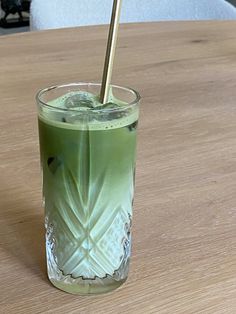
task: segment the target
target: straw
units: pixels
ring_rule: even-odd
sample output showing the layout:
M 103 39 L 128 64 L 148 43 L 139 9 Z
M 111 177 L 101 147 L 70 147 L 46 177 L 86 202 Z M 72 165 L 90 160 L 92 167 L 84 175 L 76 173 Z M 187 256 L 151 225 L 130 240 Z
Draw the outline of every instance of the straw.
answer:
M 121 7 L 122 0 L 114 0 L 110 25 L 108 40 L 106 53 L 104 66 L 100 96 L 100 102 L 103 104 L 107 103 L 108 101 L 109 92 L 112 73 L 114 59 L 116 46 L 118 32 L 120 15 Z

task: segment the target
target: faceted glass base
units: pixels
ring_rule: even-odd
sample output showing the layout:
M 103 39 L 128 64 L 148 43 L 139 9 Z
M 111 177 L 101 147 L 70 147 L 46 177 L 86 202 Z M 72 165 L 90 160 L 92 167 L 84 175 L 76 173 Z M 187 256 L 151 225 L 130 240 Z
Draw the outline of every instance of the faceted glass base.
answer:
M 126 216 L 126 220 L 122 219 L 118 220 L 119 224 L 114 222 L 105 229 L 110 232 L 102 236 L 102 241 L 106 240 L 106 246 L 102 246 L 99 241 L 97 243 L 93 242 L 93 248 L 86 250 L 77 245 L 78 240 L 70 235 L 68 243 L 66 241 L 66 233 L 56 232 L 55 223 L 49 223 L 46 216 L 46 239 L 47 267 L 48 277 L 52 284 L 58 288 L 69 293 L 78 294 L 97 294 L 109 292 L 121 286 L 126 280 L 128 276 L 130 257 L 131 235 L 130 237 L 131 220 L 131 216 Z M 62 242 L 61 250 L 56 250 Z M 119 218 L 122 213 L 118 212 L 117 215 Z M 59 242 L 61 235 L 62 234 L 63 238 Z M 115 252 L 118 251 L 118 256 Z M 75 245 L 73 246 L 74 241 Z
M 86 278 L 82 276 L 75 278 L 70 274 L 66 275 L 59 268 L 56 262 L 49 243 L 48 242 L 47 249 L 47 267 L 48 277 L 52 284 L 56 287 L 68 293 L 85 295 L 94 294 L 99 294 L 103 293 L 110 292 L 120 287 L 126 280 L 128 276 L 130 257 L 126 256 L 118 269 L 111 275 L 107 275 L 102 278 L 97 277 L 97 276 L 92 279 Z
M 64 282 L 58 281 L 51 279 L 49 279 L 54 286 L 59 289 L 72 294 L 87 295 L 96 294 L 100 294 L 110 292 L 120 287 L 126 280 L 127 279 L 124 279 L 120 281 L 116 281 L 111 278 L 110 279 L 106 278 L 107 279 L 99 279 L 98 282 L 91 282 L 91 281 L 87 283 L 85 282 L 81 284 L 68 284 Z

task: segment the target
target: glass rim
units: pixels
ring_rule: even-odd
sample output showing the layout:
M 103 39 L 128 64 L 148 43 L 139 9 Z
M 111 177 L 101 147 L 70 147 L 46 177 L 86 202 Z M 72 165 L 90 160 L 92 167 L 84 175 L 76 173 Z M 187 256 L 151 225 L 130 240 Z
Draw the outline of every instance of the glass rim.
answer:
M 36 101 L 40 103 L 41 105 L 51 109 L 57 110 L 65 112 L 81 112 L 83 111 L 78 108 L 79 109 L 62 108 L 55 106 L 49 105 L 49 104 L 42 100 L 42 96 L 51 91 L 54 90 L 67 87 L 86 86 L 101 86 L 101 83 L 91 82 L 76 82 L 78 83 L 73 83 L 54 85 L 41 89 L 37 92 L 36 97 Z M 111 84 L 110 86 L 113 88 L 117 88 L 117 89 L 126 91 L 134 95 L 135 99 L 123 107 L 114 108 L 94 109 L 89 108 L 89 109 L 85 111 L 88 113 L 92 112 L 94 113 L 98 112 L 100 113 L 104 112 L 108 113 L 111 112 L 123 111 L 131 108 L 140 103 L 141 97 L 139 93 L 135 90 L 134 89 L 129 87 Z

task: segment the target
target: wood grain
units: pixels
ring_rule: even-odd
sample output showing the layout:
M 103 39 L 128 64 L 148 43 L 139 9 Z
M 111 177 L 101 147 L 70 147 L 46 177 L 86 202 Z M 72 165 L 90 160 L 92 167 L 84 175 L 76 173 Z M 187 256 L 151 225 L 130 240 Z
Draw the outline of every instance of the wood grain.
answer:
M 236 313 L 236 105 L 236 22 L 226 22 L 176 22 L 121 25 L 113 78 L 113 83 L 131 86 L 139 91 L 143 97 L 139 133 L 132 266 L 128 282 L 119 291 L 99 297 L 80 297 L 66 294 L 52 287 L 46 278 L 44 244 L 43 211 L 41 205 L 41 196 L 37 124 L 34 96 L 39 88 L 59 83 L 78 81 L 101 81 L 107 34 L 107 27 L 103 26 L 49 31 L 38 33 L 21 34 L 0 37 L 0 93 L 1 97 L 0 114 L 0 240 L 1 244 L 0 259 L 1 278 L 0 285 L 0 313 L 59 313 L 108 313 L 211 314 Z

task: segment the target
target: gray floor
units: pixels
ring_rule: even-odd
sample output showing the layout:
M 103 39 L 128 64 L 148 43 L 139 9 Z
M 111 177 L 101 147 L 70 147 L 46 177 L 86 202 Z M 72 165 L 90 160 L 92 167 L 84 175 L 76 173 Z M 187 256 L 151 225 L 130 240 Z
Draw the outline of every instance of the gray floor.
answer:
M 227 0 L 228 2 L 235 6 L 236 6 L 236 0 Z
M 6 35 L 14 33 L 26 32 L 29 31 L 29 27 L 28 26 L 26 27 L 8 28 L 6 28 L 0 27 L 0 35 Z M 17 22 L 19 17 L 18 18 L 18 14 L 12 15 L 10 14 L 7 19 L 11 19 L 13 23 L 13 18 L 15 22 Z M 24 19 L 29 19 L 29 13 L 25 12 L 22 13 Z M 2 10 L 0 8 L 0 18 L 4 17 L 2 16 L 4 15 Z M 0 0 L 0 4 L 1 2 L 1 0 Z
M 5 35 L 14 33 L 27 32 L 29 31 L 29 27 L 19 27 L 17 28 L 11 28 L 7 29 L 3 28 L 0 28 L 0 35 Z

